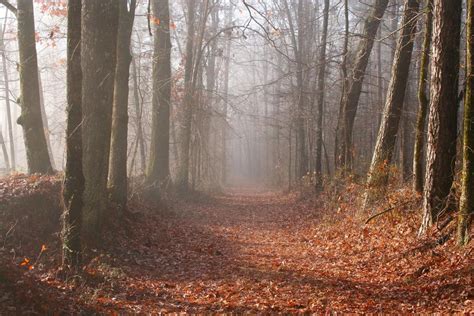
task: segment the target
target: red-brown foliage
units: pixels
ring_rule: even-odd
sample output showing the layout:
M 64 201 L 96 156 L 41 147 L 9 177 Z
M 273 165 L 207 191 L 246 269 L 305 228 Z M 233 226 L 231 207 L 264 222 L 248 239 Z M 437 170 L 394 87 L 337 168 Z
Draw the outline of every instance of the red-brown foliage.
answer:
M 59 182 L 53 178 L 31 178 L 19 177 L 5 180 L 0 185 L 2 235 L 11 212 L 18 218 L 34 213 L 34 205 L 27 209 L 20 201 L 42 196 L 56 210 L 51 221 L 57 225 L 44 235 L 40 235 L 34 225 L 44 226 L 47 221 L 40 216 L 29 215 L 30 221 L 19 221 L 12 236 L 6 242 L 1 252 L 0 287 L 0 309 L 14 313 L 29 311 L 74 313 L 79 311 L 109 313 L 122 312 L 132 313 L 167 312 L 343 312 L 397 313 L 466 312 L 473 311 L 473 278 L 472 242 L 467 248 L 457 248 L 451 239 L 436 243 L 445 233 L 431 232 L 429 237 L 419 240 L 416 236 L 420 219 L 417 199 L 406 190 L 394 191 L 388 200 L 395 206 L 400 201 L 413 201 L 364 225 L 365 215 L 358 209 L 361 187 L 353 184 L 342 189 L 340 194 L 328 191 L 318 198 L 301 198 L 295 194 L 230 192 L 224 195 L 184 202 L 172 202 L 166 212 L 139 201 L 132 201 L 129 215 L 121 222 L 111 222 L 103 250 L 87 252 L 88 261 L 82 273 L 65 277 L 58 268 L 59 248 L 59 217 L 57 201 Z M 374 212 L 383 210 L 388 204 L 384 201 Z M 37 261 L 43 243 L 47 247 Z M 33 269 L 28 269 L 32 261 L 36 262 Z M 25 256 L 30 263 L 22 265 Z M 16 241 L 22 239 L 21 247 Z

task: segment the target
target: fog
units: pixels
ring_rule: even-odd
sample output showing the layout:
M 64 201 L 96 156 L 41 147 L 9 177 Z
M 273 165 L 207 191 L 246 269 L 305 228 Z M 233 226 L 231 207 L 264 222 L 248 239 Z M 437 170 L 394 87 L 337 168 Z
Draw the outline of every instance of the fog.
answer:
M 322 7 L 318 1 L 303 1 L 305 8 L 304 16 L 297 16 L 297 3 L 289 0 L 289 12 L 284 8 L 285 1 L 222 1 L 209 1 L 204 25 L 202 11 L 198 12 L 196 28 L 204 27 L 202 64 L 198 76 L 198 92 L 201 104 L 195 104 L 194 120 L 201 120 L 200 115 L 207 116 L 206 123 L 193 126 L 193 144 L 199 147 L 194 158 L 201 165 L 194 175 L 193 185 L 203 188 L 246 183 L 287 188 L 297 172 L 296 161 L 298 161 L 296 123 L 301 88 L 305 104 L 303 116 L 307 139 L 309 175 L 314 168 L 316 84 L 322 20 Z M 59 171 L 64 170 L 66 159 L 65 143 L 66 111 L 66 34 L 67 30 L 66 1 L 35 1 L 35 29 L 42 102 L 45 114 L 43 118 L 53 167 Z M 139 177 L 144 174 L 150 147 L 152 107 L 153 29 L 155 21 L 147 18 L 147 3 L 139 1 L 136 11 L 131 44 L 132 62 L 129 99 L 128 172 L 130 176 Z M 0 12 L 4 46 L 2 50 L 5 62 L 2 72 L 8 75 L 8 92 L 5 88 L 5 77 L 0 81 L 1 95 L 0 119 L 1 129 L 11 164 L 13 164 L 10 143 L 14 144 L 15 165 L 13 169 L 17 172 L 27 172 L 24 142 L 21 129 L 15 122 L 20 113 L 17 101 L 19 93 L 18 54 L 16 18 L 1 5 Z M 333 4 L 330 10 L 323 132 L 325 160 L 322 165 L 328 175 L 333 168 L 333 147 L 341 90 L 340 47 L 343 43 L 343 4 Z M 172 78 L 170 149 L 172 178 L 176 173 L 176 158 L 179 148 L 180 111 L 183 105 L 183 84 L 187 27 L 186 22 L 186 2 L 178 1 L 171 4 Z M 373 102 L 382 97 L 376 84 L 386 86 L 389 66 L 385 61 L 380 72 L 376 67 L 367 76 L 366 92 L 361 97 L 361 114 L 355 125 L 367 127 L 361 130 L 356 128 L 355 142 L 361 142 L 362 149 L 356 153 L 361 161 L 361 168 L 365 169 L 370 158 L 366 153 L 374 146 L 377 120 L 372 119 L 381 113 L 381 106 Z M 385 22 L 380 35 L 382 41 L 378 52 L 382 59 L 389 58 L 392 50 L 391 28 L 395 27 L 393 20 L 398 17 L 393 13 Z M 360 27 L 359 16 L 368 10 L 368 6 L 357 1 L 350 1 L 350 27 L 356 32 Z M 209 90 L 208 65 L 211 58 L 215 59 L 214 89 Z M 7 93 L 10 100 L 13 139 L 10 139 L 5 99 Z M 298 71 L 302 72 L 304 87 L 298 87 L 297 77 Z M 143 144 L 137 137 L 139 124 L 143 130 Z M 6 169 L 5 159 L 0 159 L 0 167 Z M 201 11 L 206 2 L 199 2 Z M 357 39 L 351 36 L 350 45 Z M 135 72 L 137 85 L 133 86 Z M 211 25 L 214 18 L 217 26 Z M 303 65 L 299 71 L 298 63 Z

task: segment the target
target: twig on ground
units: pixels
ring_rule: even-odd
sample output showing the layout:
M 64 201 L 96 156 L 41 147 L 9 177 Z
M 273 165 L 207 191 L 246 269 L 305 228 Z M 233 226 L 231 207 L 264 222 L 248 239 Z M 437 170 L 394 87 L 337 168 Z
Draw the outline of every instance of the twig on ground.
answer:
M 378 217 L 395 209 L 401 206 L 403 206 L 411 202 L 411 200 L 401 203 L 397 204 L 386 209 L 385 210 L 370 217 L 364 222 L 364 225 L 368 224 L 371 221 L 377 217 Z

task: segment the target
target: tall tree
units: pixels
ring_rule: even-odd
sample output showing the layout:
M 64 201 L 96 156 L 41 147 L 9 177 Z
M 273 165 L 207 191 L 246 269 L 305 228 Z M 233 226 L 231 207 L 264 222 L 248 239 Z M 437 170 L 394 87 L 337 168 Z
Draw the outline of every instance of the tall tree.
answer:
M 161 23 L 155 23 L 154 44 L 153 78 L 152 117 L 152 133 L 150 149 L 150 155 L 147 173 L 147 185 L 152 196 L 159 198 L 160 190 L 170 179 L 169 156 L 170 120 L 171 82 L 171 51 L 170 28 L 169 5 L 168 0 L 154 0 L 153 5 L 153 13 L 155 17 Z
M 450 191 L 453 182 L 456 151 L 458 96 L 458 87 L 460 32 L 461 24 L 462 0 L 435 0 L 433 10 L 434 21 L 433 26 L 433 39 L 431 67 L 431 84 L 428 129 L 428 140 L 424 195 L 423 200 L 423 218 L 420 233 L 423 234 L 434 221 L 439 213 L 448 203 Z
M 16 122 L 22 126 L 24 136 L 28 169 L 28 173 L 48 173 L 53 171 L 48 151 L 43 125 L 41 112 L 37 56 L 36 48 L 33 0 L 17 0 L 17 9 L 12 6 L 6 1 L 1 2 L 9 9 L 16 14 L 18 26 L 19 69 L 20 77 L 20 95 L 19 102 L 21 109 L 21 115 Z
M 94 244 L 98 243 L 104 214 L 108 202 L 107 186 L 111 133 L 111 126 L 113 105 L 114 83 L 116 60 L 116 50 L 119 10 L 118 1 L 114 0 L 83 0 L 82 10 L 81 59 L 83 80 L 82 81 L 82 98 L 83 120 L 82 126 L 83 156 L 83 172 L 85 181 L 84 196 L 82 235 L 88 243 Z
M 419 79 L 418 88 L 418 107 L 415 134 L 415 139 L 413 163 L 413 190 L 421 194 L 423 190 L 423 163 L 424 157 L 423 152 L 425 124 L 426 116 L 428 109 L 429 101 L 427 93 L 427 86 L 430 55 L 432 26 L 432 12 L 433 0 L 426 0 L 425 15 L 425 31 L 424 35 Z
M 82 82 L 81 59 L 81 12 L 82 0 L 68 0 L 67 52 L 67 110 L 66 149 L 67 155 L 66 162 L 65 177 L 63 187 L 63 203 L 64 207 L 62 236 L 63 240 L 63 265 L 71 267 L 78 267 L 81 261 L 81 232 L 84 183 L 82 164 L 82 135 L 81 131 L 82 113 Z
M 343 150 L 344 146 L 342 137 L 338 137 L 337 132 L 339 132 L 342 136 L 344 123 L 343 121 L 344 117 L 344 107 L 345 101 L 349 87 L 349 80 L 347 68 L 349 49 L 348 51 L 349 41 L 349 11 L 348 0 L 344 0 L 344 37 L 342 51 L 341 74 L 342 88 L 339 106 L 338 119 L 337 124 L 335 141 L 334 148 L 334 164 L 336 168 L 341 167 L 345 160 L 345 154 L 341 152 L 340 154 L 337 149 Z M 379 60 L 381 60 L 380 55 L 380 48 L 379 51 Z M 379 65 L 379 73 L 381 68 Z M 381 47 L 379 42 L 379 48 Z M 378 76 L 381 78 L 381 75 Z
M 222 184 L 225 184 L 227 180 L 227 144 L 226 142 L 228 125 L 227 118 L 228 113 L 229 93 L 229 81 L 230 69 L 231 49 L 232 43 L 231 38 L 226 39 L 225 52 L 225 63 L 223 88 L 224 92 L 224 96 L 222 112 L 222 135 L 221 144 L 222 148 L 221 167 L 222 171 L 221 176 L 221 180 Z M 229 2 L 229 6 L 227 9 L 225 19 L 226 27 L 230 27 L 232 22 L 233 14 L 233 9 L 232 2 Z
M 132 33 L 135 14 L 136 0 L 119 0 L 119 23 L 118 27 L 115 76 L 113 103 L 113 113 L 110 151 L 109 174 L 109 187 L 111 200 L 116 203 L 122 208 L 126 206 L 127 198 L 127 170 L 128 116 L 129 80 L 130 70 L 130 66 L 132 59 L 130 47 Z
M 294 161 L 297 163 L 297 181 L 299 181 L 307 174 L 308 170 L 307 136 L 305 127 L 307 102 L 306 87 L 304 79 L 304 71 L 305 73 L 304 64 L 305 60 L 304 59 L 306 51 L 306 39 L 307 27 L 305 24 L 305 0 L 298 0 L 297 9 L 297 26 L 298 30 L 297 37 L 297 43 L 295 47 L 296 73 L 298 94 L 297 111 L 295 122 L 296 126 L 296 140 L 297 160 Z M 287 16 L 291 17 L 291 13 Z
M 206 66 L 205 70 L 206 74 L 206 91 L 205 95 L 206 103 L 206 109 L 203 111 L 202 134 L 201 152 L 204 159 L 201 159 L 202 163 L 202 174 L 210 182 L 213 170 L 210 149 L 214 147 L 211 140 L 212 135 L 211 130 L 213 119 L 212 114 L 218 104 L 216 96 L 218 71 L 217 66 L 217 58 L 220 52 L 218 47 L 219 42 L 216 38 L 220 21 L 219 16 L 221 6 L 217 1 L 213 7 L 212 7 L 210 15 L 211 21 L 209 30 L 206 37 L 208 41 L 211 41 L 208 46 L 206 54 L 207 58 Z
M 10 82 L 9 77 L 9 73 L 7 67 L 6 47 L 5 46 L 4 36 L 6 28 L 5 24 L 0 32 L 0 54 L 2 61 L 2 66 L 4 85 L 4 93 L 6 109 L 7 120 L 8 130 L 8 135 L 10 151 L 10 166 L 12 170 L 16 170 L 16 159 L 15 144 L 13 135 L 13 131 L 14 127 L 12 122 L 12 118 L 10 98 L 10 90 L 9 86 Z M 6 11 L 5 20 L 6 24 L 8 11 Z
M 383 192 L 388 181 L 389 173 L 389 166 L 391 162 L 394 150 L 405 98 L 406 87 L 408 79 L 415 34 L 416 34 L 416 17 L 418 13 L 419 5 L 419 0 L 405 0 L 401 34 L 398 39 L 397 45 L 394 58 L 391 78 L 388 89 L 384 111 L 370 168 L 368 177 L 365 204 L 370 203 L 379 196 L 377 193 Z
M 187 29 L 185 65 L 184 83 L 185 87 L 182 114 L 182 123 L 180 139 L 180 158 L 176 182 L 177 189 L 182 192 L 186 192 L 188 190 L 190 150 L 191 136 L 191 128 L 193 108 L 194 84 L 193 86 L 194 68 L 194 49 L 196 1 L 188 0 L 187 3 Z
M 458 244 L 463 245 L 468 244 L 469 235 L 468 230 L 471 223 L 474 210 L 474 94 L 474 6 L 474 0 L 467 0 L 467 70 L 466 79 L 467 77 L 464 113 L 463 142 L 463 164 L 461 184 L 461 190 L 460 207 L 458 217 L 458 223 L 457 238 Z
M 142 105 L 140 101 L 139 83 L 137 69 L 136 56 L 132 56 L 132 68 L 133 90 L 133 95 L 135 115 L 136 125 L 136 134 L 137 142 L 136 146 L 139 146 L 140 154 L 140 162 L 141 172 L 145 173 L 146 167 L 146 161 L 145 144 L 143 132 L 142 119 Z
M 297 100 L 295 119 L 296 139 L 296 155 L 297 159 L 295 159 L 296 174 L 295 175 L 298 182 L 308 173 L 308 155 L 306 146 L 307 142 L 305 127 L 305 114 L 307 102 L 306 101 L 307 96 L 306 96 L 304 76 L 304 60 L 306 44 L 305 31 L 305 17 L 304 13 L 305 7 L 305 0 L 298 0 L 296 11 L 296 26 L 293 20 L 291 9 L 287 0 L 284 0 L 283 3 L 290 32 L 290 36 L 296 67 L 296 78 Z
M 351 81 L 344 97 L 343 102 L 337 123 L 335 148 L 336 164 L 337 168 L 351 168 L 353 151 L 352 142 L 353 127 L 358 105 L 366 70 L 373 45 L 379 26 L 388 4 L 388 0 L 376 0 L 371 11 L 365 21 L 361 40 L 359 46 L 352 73 Z
M 317 117 L 316 122 L 317 126 L 316 145 L 316 161 L 315 165 L 316 179 L 315 183 L 317 191 L 322 188 L 322 155 L 323 133 L 323 120 L 324 98 L 325 96 L 324 91 L 326 67 L 326 57 L 327 35 L 328 31 L 329 9 L 329 0 L 325 0 L 324 9 L 323 27 L 320 46 L 321 44 L 319 59 L 320 62 L 318 76 L 318 82 L 317 91 L 318 95 L 317 108 Z

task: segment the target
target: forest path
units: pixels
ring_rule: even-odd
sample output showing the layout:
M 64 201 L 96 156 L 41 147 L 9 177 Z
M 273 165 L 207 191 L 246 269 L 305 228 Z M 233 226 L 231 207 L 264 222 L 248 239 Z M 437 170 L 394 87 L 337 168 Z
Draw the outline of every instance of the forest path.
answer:
M 400 271 L 393 260 L 383 255 L 386 248 L 375 239 L 364 240 L 364 231 L 349 231 L 347 226 L 339 225 L 322 220 L 320 212 L 304 203 L 297 203 L 296 198 L 273 192 L 255 193 L 239 190 L 199 202 L 183 202 L 173 207 L 173 215 L 159 220 L 159 227 L 141 231 L 143 242 L 134 246 L 124 245 L 127 249 L 136 248 L 126 253 L 120 266 L 127 276 L 121 296 L 115 298 L 114 305 L 118 303 L 128 311 L 141 312 L 160 311 L 215 312 L 247 312 L 270 311 L 274 312 L 335 311 L 355 312 L 434 311 L 441 300 L 442 290 L 432 291 L 423 290 L 422 285 L 400 280 Z M 454 308 L 463 302 L 463 298 L 453 299 L 451 294 L 451 303 L 445 303 L 444 308 Z

